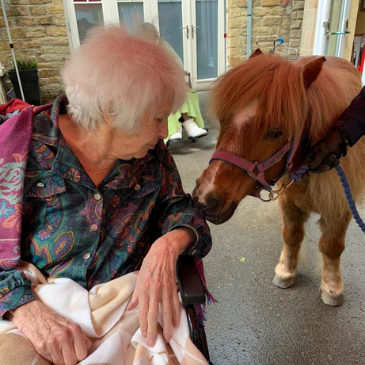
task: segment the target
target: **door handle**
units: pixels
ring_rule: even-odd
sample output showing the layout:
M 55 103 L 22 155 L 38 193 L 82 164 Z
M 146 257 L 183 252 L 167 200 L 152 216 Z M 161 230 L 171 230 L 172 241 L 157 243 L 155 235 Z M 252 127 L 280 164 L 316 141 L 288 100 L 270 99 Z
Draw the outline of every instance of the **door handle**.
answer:
M 348 29 L 348 19 L 346 19 L 345 24 L 345 30 L 343 31 L 330 32 L 330 31 L 329 27 L 330 23 L 328 20 L 323 23 L 323 25 L 325 29 L 325 33 L 327 36 L 332 35 L 337 35 L 348 34 L 352 32 Z
M 338 35 L 352 33 L 347 29 L 344 31 L 340 31 L 329 33 L 332 35 Z
M 186 36 L 188 40 L 189 38 L 189 29 L 188 25 L 185 26 L 180 29 L 184 29 L 183 30 L 185 29 L 186 31 Z
M 334 35 L 347 34 L 351 33 L 351 32 L 348 28 L 348 21 L 350 20 L 346 19 L 345 24 L 345 29 L 344 31 L 340 31 L 331 33 L 331 35 L 334 34 Z
M 192 38 L 194 38 L 194 30 L 195 32 L 197 28 L 201 28 L 199 26 L 195 26 L 191 25 L 191 28 Z
M 328 36 L 331 34 L 330 29 L 329 31 L 329 27 L 330 23 L 329 20 L 327 20 L 323 22 L 323 26 L 325 29 L 325 35 Z

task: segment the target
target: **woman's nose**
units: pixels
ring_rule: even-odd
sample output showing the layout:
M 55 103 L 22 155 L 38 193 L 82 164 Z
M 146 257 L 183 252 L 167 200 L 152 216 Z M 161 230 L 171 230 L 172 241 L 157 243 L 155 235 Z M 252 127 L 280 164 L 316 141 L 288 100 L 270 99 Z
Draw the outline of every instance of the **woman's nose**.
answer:
M 168 120 L 166 117 L 166 120 L 162 123 L 159 126 L 159 131 L 158 129 L 159 137 L 162 139 L 164 139 L 168 137 Z

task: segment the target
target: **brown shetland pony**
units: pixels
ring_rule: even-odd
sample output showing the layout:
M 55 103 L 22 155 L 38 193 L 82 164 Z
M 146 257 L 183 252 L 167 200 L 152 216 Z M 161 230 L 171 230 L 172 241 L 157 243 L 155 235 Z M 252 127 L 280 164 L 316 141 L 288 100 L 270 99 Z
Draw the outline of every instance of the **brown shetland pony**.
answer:
M 246 61 L 232 69 L 218 79 L 212 95 L 212 107 L 220 122 L 221 127 L 216 149 L 230 152 L 254 162 L 260 162 L 272 155 L 300 130 L 300 125 L 304 122 L 304 128 L 300 143 L 294 157 L 292 172 L 300 167 L 309 148 L 323 137 L 361 89 L 360 75 L 348 61 L 334 57 L 304 57 L 292 63 L 274 54 L 263 54 L 258 50 Z M 278 199 L 282 217 L 282 232 L 284 245 L 279 262 L 275 270 L 274 284 L 284 289 L 293 285 L 297 267 L 299 250 L 304 236 L 304 223 L 312 211 L 321 215 L 319 222 L 322 233 L 319 243 L 319 248 L 323 258 L 322 279 L 321 288 L 323 301 L 327 304 L 335 306 L 342 304 L 344 287 L 341 278 L 340 257 L 345 247 L 345 235 L 351 216 L 340 182 L 335 170 L 320 174 L 311 174 L 300 182 L 287 188 Z M 224 161 L 213 160 L 197 181 L 193 194 L 194 202 L 205 211 L 207 219 L 216 224 L 221 224 L 230 218 L 241 200 L 254 192 L 257 182 L 244 171 Z M 359 200 L 365 189 L 365 138 L 349 149 L 347 156 L 341 159 L 341 165 L 345 171 L 355 200 Z M 270 181 L 278 177 L 285 167 L 285 156 L 265 172 L 266 181 Z M 277 182 L 279 188 L 288 175 L 288 173 Z

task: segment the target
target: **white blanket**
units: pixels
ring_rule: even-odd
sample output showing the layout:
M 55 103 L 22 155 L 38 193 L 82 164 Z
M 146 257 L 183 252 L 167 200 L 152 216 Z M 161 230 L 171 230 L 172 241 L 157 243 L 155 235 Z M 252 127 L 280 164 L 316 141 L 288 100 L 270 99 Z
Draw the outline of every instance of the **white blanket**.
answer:
M 93 343 L 87 358 L 78 364 L 83 365 L 143 365 L 147 364 L 154 365 L 176 364 L 195 365 L 208 364 L 204 357 L 190 340 L 186 314 L 182 306 L 180 325 L 173 333 L 172 338 L 168 345 L 164 340 L 161 327 L 159 326 L 157 340 L 155 346 L 149 347 L 139 328 L 138 314 L 137 309 L 130 311 L 125 311 L 134 289 L 138 272 L 132 273 L 104 284 L 98 285 L 88 291 L 74 281 L 64 278 L 54 278 L 46 280 L 34 266 L 24 263 L 22 269 L 32 283 L 32 290 L 39 300 L 56 311 L 60 315 L 80 325 L 84 332 Z M 0 334 L 9 333 L 23 335 L 20 331 L 16 329 L 11 321 L 0 320 Z M 158 322 L 161 326 L 161 316 Z

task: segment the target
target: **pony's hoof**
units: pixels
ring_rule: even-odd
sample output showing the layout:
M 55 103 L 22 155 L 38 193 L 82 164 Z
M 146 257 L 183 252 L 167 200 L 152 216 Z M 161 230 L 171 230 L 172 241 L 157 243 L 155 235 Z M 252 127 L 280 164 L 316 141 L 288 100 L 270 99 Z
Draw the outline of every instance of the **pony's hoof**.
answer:
M 294 283 L 294 278 L 284 279 L 284 280 L 279 278 L 276 274 L 273 280 L 273 284 L 280 288 L 286 289 L 287 288 L 291 287 Z
M 342 305 L 344 301 L 344 297 L 343 294 L 338 295 L 340 296 L 335 297 L 324 291 L 322 291 L 321 297 L 323 302 L 328 305 L 333 306 L 340 306 Z

